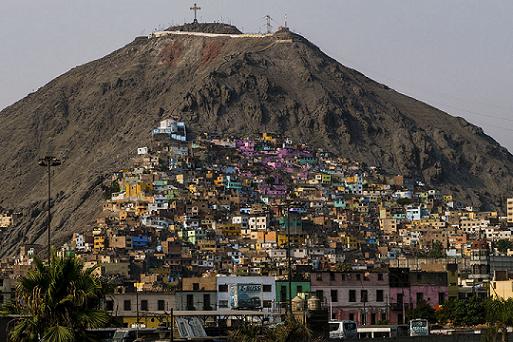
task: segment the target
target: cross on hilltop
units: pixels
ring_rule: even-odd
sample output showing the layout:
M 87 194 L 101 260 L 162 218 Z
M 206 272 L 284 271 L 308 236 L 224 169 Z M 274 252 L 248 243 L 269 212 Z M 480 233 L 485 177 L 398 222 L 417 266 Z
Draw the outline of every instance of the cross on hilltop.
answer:
M 200 8 L 202 7 L 197 6 L 196 2 L 195 4 L 194 2 L 194 6 L 189 9 L 192 11 L 194 11 L 194 19 L 193 23 L 198 23 L 197 16 L 197 12 L 202 9 Z

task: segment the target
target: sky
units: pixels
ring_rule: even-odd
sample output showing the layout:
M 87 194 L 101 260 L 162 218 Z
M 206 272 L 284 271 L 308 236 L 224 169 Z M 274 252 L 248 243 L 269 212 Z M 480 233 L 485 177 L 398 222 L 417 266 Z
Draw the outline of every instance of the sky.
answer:
M 356 69 L 375 80 L 457 116 L 461 116 L 479 126 L 504 146 L 513 152 L 513 19 L 513 0 L 251 0 L 195 0 L 202 9 L 199 13 L 199 21 L 222 21 L 232 23 L 245 32 L 265 32 L 265 15 L 271 15 L 275 29 L 284 23 L 286 17 L 290 28 L 309 39 L 329 55 L 345 65 Z M 0 0 L 0 109 L 12 104 L 72 68 L 103 56 L 127 44 L 136 37 L 175 24 L 192 21 L 192 13 L 189 9 L 195 1 L 169 0 Z

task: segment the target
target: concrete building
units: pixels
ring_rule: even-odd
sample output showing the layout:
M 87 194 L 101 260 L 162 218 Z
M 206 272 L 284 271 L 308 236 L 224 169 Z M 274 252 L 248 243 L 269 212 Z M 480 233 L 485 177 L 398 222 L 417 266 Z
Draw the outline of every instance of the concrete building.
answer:
M 139 312 L 139 322 L 142 327 L 153 328 L 157 328 L 160 324 L 168 321 L 171 308 L 176 306 L 174 294 L 166 292 L 140 292 L 136 294 L 135 290 L 127 291 L 125 287 L 119 287 L 114 294 L 106 296 L 105 305 L 105 310 L 109 312 L 112 316 L 120 318 L 125 327 L 130 327 L 137 323 L 137 309 Z
M 0 277 L 0 307 L 1 307 L 6 304 L 12 299 L 14 298 L 15 294 L 15 290 L 16 282 L 14 279 L 4 278 Z
M 378 322 L 389 320 L 387 315 L 388 309 L 389 293 L 388 274 L 384 271 L 377 271 L 375 272 L 322 272 L 312 273 L 311 278 L 311 291 L 315 293 L 330 309 L 331 313 L 331 318 L 342 320 L 355 320 L 359 325 L 372 324 L 378 324 Z
M 181 290 L 176 292 L 176 309 L 185 311 L 200 310 L 205 311 L 214 310 L 217 302 L 217 279 L 213 276 L 208 277 L 199 277 L 183 278 Z

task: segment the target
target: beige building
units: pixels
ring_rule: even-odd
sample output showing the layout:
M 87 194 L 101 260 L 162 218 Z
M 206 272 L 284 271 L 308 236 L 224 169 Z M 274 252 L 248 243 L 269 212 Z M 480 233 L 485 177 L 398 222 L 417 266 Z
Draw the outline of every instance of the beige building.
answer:
M 513 223 L 513 198 L 508 198 L 507 201 L 507 222 L 509 223 Z
M 7 228 L 13 225 L 13 216 L 9 214 L 5 213 L 0 213 L 0 228 Z
M 379 220 L 380 228 L 384 233 L 386 235 L 392 235 L 397 234 L 397 220 L 393 218 L 389 210 L 385 208 L 381 207 L 380 208 L 380 213 Z

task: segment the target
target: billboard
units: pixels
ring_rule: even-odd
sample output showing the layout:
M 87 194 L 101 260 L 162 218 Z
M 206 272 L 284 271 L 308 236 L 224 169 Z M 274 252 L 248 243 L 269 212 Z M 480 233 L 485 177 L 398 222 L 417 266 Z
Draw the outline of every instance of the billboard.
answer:
M 234 309 L 245 310 L 253 310 L 262 308 L 262 284 L 231 284 L 229 287 L 229 304 L 230 308 Z

